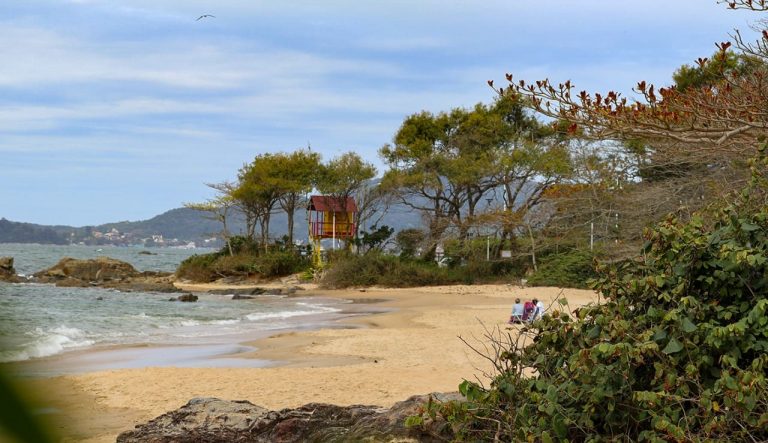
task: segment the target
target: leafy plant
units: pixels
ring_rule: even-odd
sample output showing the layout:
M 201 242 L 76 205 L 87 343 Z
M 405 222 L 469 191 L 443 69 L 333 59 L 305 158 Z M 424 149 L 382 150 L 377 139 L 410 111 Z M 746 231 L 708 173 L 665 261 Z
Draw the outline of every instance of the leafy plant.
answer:
M 255 242 L 245 241 L 245 237 L 232 237 L 236 240 L 232 244 L 235 255 L 230 255 L 223 250 L 216 253 L 192 256 L 182 262 L 177 269 L 175 276 L 199 282 L 209 282 L 220 278 L 232 276 L 247 277 L 255 276 L 264 278 L 279 277 L 299 272 L 308 265 L 307 259 L 292 251 L 283 251 L 276 249 L 265 252 L 260 250 Z
M 596 277 L 594 262 L 594 256 L 588 251 L 578 250 L 574 250 L 565 253 L 550 255 L 542 259 L 537 271 L 529 279 L 529 284 L 535 286 L 552 286 L 578 288 L 586 288 L 589 280 Z

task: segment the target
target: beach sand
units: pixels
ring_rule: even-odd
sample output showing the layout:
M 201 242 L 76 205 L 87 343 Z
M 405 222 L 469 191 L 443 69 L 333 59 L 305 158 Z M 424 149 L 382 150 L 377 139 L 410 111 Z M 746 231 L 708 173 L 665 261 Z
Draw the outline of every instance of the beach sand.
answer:
M 523 288 L 507 285 L 477 285 L 418 288 L 322 291 L 311 288 L 301 296 L 314 294 L 354 300 L 354 305 L 372 306 L 389 312 L 348 317 L 324 329 L 285 333 L 251 343 L 258 350 L 238 357 L 274 360 L 277 366 L 258 368 L 148 368 L 112 370 L 39 379 L 25 380 L 25 386 L 37 393 L 35 404 L 55 412 L 55 426 L 66 441 L 113 442 L 119 433 L 166 412 L 178 408 L 194 397 L 216 397 L 232 400 L 247 400 L 255 404 L 274 409 L 293 407 L 312 402 L 326 402 L 340 405 L 361 404 L 387 406 L 416 394 L 455 391 L 464 379 L 482 379 L 491 366 L 459 338 L 479 347 L 487 345 L 486 330 L 509 332 L 506 322 L 515 297 L 523 299 L 539 298 L 548 306 L 559 297 L 567 298 L 571 309 L 597 299 L 597 295 L 591 291 L 551 288 Z M 204 291 L 215 288 L 210 285 L 186 285 L 184 289 Z

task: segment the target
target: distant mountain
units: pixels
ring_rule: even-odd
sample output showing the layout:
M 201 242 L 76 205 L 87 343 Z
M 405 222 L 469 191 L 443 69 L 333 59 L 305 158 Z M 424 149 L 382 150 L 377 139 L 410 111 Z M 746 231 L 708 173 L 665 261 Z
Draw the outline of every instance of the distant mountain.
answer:
M 147 220 L 137 221 L 124 221 L 94 226 L 77 227 L 65 226 L 50 226 L 21 223 L 0 219 L 0 243 L 41 243 L 66 244 L 72 242 L 84 242 L 90 244 L 114 243 L 119 244 L 141 244 L 143 239 L 161 236 L 167 241 L 177 239 L 181 244 L 192 241 L 201 246 L 205 238 L 209 239 L 221 232 L 222 227 L 220 222 L 209 218 L 207 213 L 186 208 L 176 208 Z M 388 225 L 398 231 L 406 228 L 419 227 L 421 223 L 420 216 L 401 204 L 389 208 L 377 225 Z M 273 215 L 270 225 L 270 237 L 277 238 L 287 234 L 287 215 L 280 211 Z M 296 239 L 306 239 L 308 229 L 305 211 L 299 210 L 296 214 L 294 231 Z M 231 233 L 236 235 L 245 233 L 244 217 L 240 214 L 233 214 L 228 221 L 228 227 Z M 111 233 L 113 229 L 121 234 L 113 238 L 107 238 L 102 235 Z M 360 228 L 367 230 L 373 222 Z
M 174 238 L 187 241 L 194 241 L 214 236 L 221 231 L 221 224 L 217 221 L 209 218 L 207 213 L 187 208 L 175 208 L 150 219 L 141 221 L 126 221 L 111 223 L 95 226 L 94 230 L 102 232 L 108 232 L 114 229 L 122 233 L 130 233 L 139 238 L 146 238 L 155 235 L 161 235 L 169 240 Z

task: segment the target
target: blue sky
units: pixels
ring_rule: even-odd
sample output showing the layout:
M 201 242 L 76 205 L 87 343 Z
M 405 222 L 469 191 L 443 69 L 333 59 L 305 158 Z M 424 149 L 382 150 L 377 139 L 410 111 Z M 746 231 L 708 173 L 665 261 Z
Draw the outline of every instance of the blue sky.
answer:
M 313 1 L 207 0 L 4 0 L 0 7 L 0 218 L 46 224 L 92 225 L 115 221 L 145 219 L 190 201 L 200 201 L 212 196 L 203 183 L 234 179 L 237 169 L 260 153 L 293 150 L 309 144 L 327 160 L 352 149 L 384 170 L 376 151 L 391 140 L 405 116 L 425 109 L 434 112 L 494 99 L 486 80 L 502 81 L 506 72 L 525 79 L 572 80 L 578 89 L 629 91 L 639 79 L 667 85 L 675 68 L 714 51 L 714 42 L 725 41 L 735 27 L 746 31 L 755 14 L 729 11 L 714 0 L 651 0 L 623 2 L 600 0 L 467 0 Z M 196 21 L 203 13 L 217 16 Z

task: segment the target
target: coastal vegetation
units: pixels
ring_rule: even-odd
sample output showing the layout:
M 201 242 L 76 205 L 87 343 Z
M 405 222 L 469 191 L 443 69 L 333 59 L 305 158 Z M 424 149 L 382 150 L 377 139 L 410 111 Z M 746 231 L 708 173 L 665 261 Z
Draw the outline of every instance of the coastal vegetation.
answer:
M 756 28 L 762 35 L 750 44 L 737 31 L 732 42 L 720 43 L 712 58 L 698 58 L 696 67 L 686 66 L 675 73 L 676 86 L 659 89 L 641 80 L 634 89 L 644 98 L 632 104 L 615 92 L 603 94 L 574 93 L 570 82 L 555 85 L 548 80 L 516 81 L 507 73 L 508 87 L 496 89 L 501 94 L 520 94 L 539 112 L 557 120 L 577 137 L 619 142 L 636 155 L 635 180 L 613 189 L 636 200 L 635 206 L 622 208 L 639 221 L 656 212 L 668 214 L 651 229 L 644 230 L 639 254 L 599 267 L 591 285 L 601 296 L 601 302 L 572 311 L 564 298 L 542 319 L 515 331 L 488 330 L 491 352 L 477 348 L 495 367 L 489 386 L 467 380 L 458 387 L 467 400 L 426 407 L 407 421 L 417 427 L 435 418 L 447 419 L 461 441 L 762 441 L 768 440 L 768 268 L 768 187 L 766 63 L 768 56 L 768 31 L 763 20 Z M 768 4 L 762 1 L 738 0 L 725 3 L 731 8 L 768 12 Z M 651 197 L 656 205 L 645 206 Z
M 768 438 L 768 296 L 768 248 L 768 212 L 765 208 L 765 178 L 760 175 L 738 198 L 737 203 L 696 215 L 685 223 L 672 216 L 647 233 L 642 262 L 630 261 L 601 269 L 592 286 L 605 298 L 602 303 L 581 308 L 570 315 L 566 299 L 542 320 L 516 331 L 489 333 L 488 337 L 495 346 L 491 359 L 497 371 L 488 387 L 467 380 L 459 388 L 468 400 L 426 408 L 424 414 L 411 417 L 408 423 L 418 427 L 425 419 L 440 416 L 451 423 L 461 441 L 529 441 L 534 435 L 544 441 L 763 441 Z M 758 167 L 764 172 L 768 163 L 764 156 Z
M 439 113 L 420 112 L 407 117 L 394 139 L 379 152 L 389 168 L 376 188 L 383 201 L 395 201 L 423 215 L 424 225 L 397 233 L 389 248 L 386 229 L 375 247 L 330 251 L 322 283 L 329 287 L 370 286 L 410 286 L 526 279 L 531 285 L 588 286 L 600 293 L 601 302 L 572 310 L 564 297 L 541 319 L 512 330 L 488 329 L 485 346 L 474 348 L 494 366 L 487 385 L 467 380 L 458 387 L 464 400 L 427 404 L 406 423 L 426 431 L 431 422 L 446 420 L 459 441 L 763 441 L 768 439 L 768 279 L 768 178 L 768 121 L 765 117 L 768 34 L 763 21 L 759 41 L 748 43 L 737 31 L 732 42 L 719 43 L 713 55 L 677 69 L 672 86 L 660 88 L 640 80 L 634 89 L 641 99 L 632 103 L 618 93 L 575 93 L 573 84 L 517 80 L 507 73 L 507 86 L 498 88 L 495 102 Z M 728 1 L 729 8 L 768 11 L 764 2 Z
M 274 247 L 265 252 L 261 245 L 245 237 L 229 237 L 228 245 L 216 252 L 207 254 L 194 255 L 181 262 L 176 271 L 176 277 L 197 282 L 210 282 L 224 278 L 237 278 L 241 279 L 254 278 L 269 279 L 288 275 L 304 271 L 310 265 L 307 258 L 291 248 L 279 247 Z

